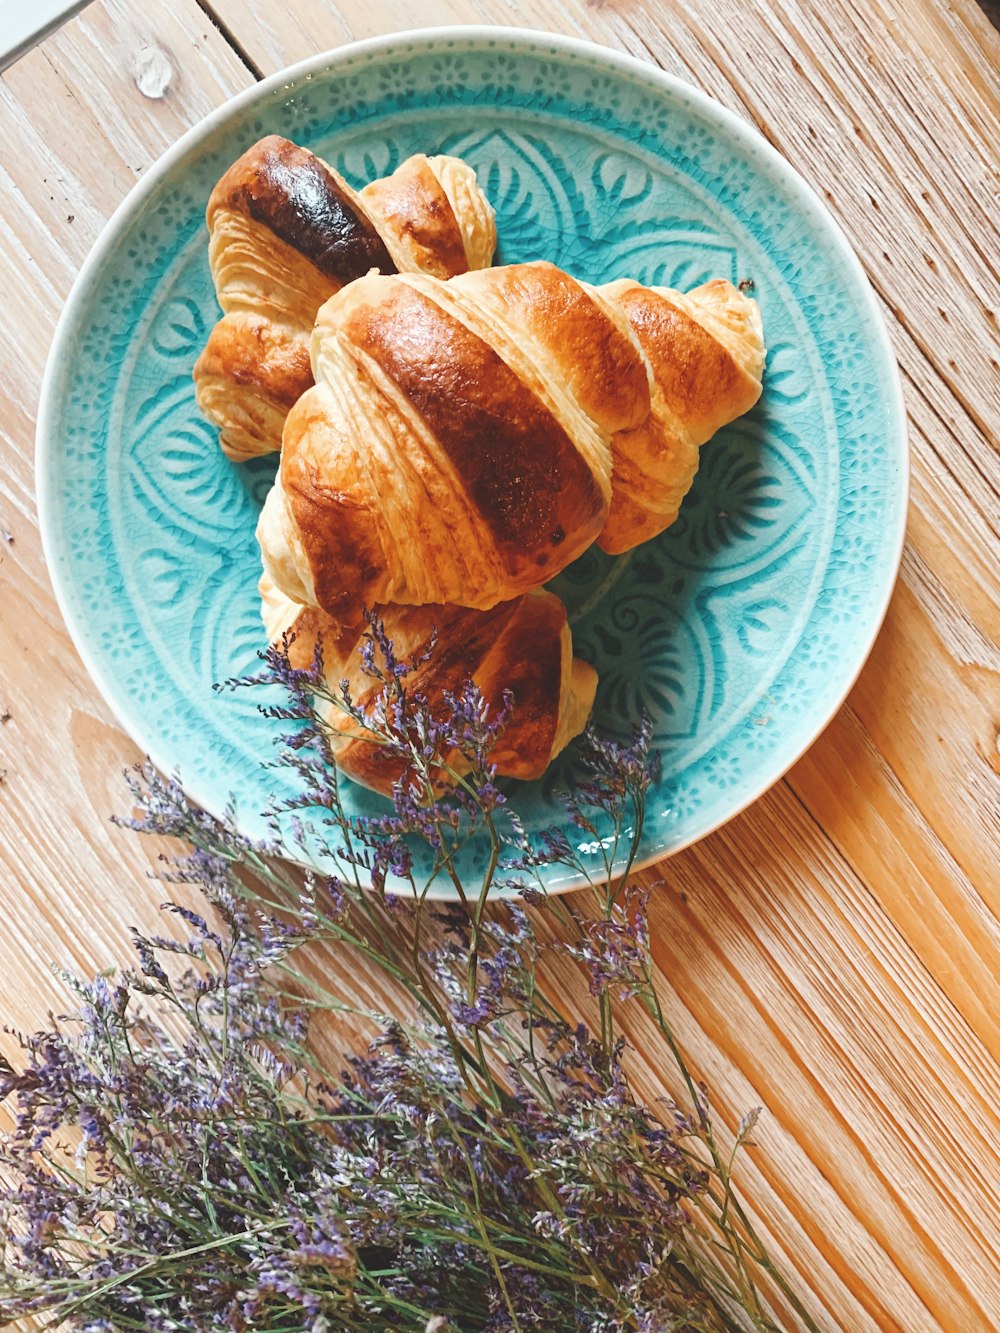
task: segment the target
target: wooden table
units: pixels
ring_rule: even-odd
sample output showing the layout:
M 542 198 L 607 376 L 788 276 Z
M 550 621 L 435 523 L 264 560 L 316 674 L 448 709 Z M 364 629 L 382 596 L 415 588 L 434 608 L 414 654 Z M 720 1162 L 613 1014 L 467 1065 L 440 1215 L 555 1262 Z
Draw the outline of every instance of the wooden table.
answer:
M 0 250 L 4 280 L 0 584 L 0 912 L 0 1018 L 31 1029 L 64 1000 L 50 962 L 88 972 L 128 958 L 128 924 L 162 927 L 159 887 L 144 884 L 152 849 L 107 821 L 125 802 L 119 771 L 136 757 L 82 668 L 59 617 L 43 562 L 33 499 L 33 431 L 40 379 L 55 320 L 83 257 L 136 177 L 186 128 L 265 72 L 351 39 L 431 23 L 489 22 L 552 29 L 619 48 L 698 85 L 762 131 L 821 194 L 853 242 L 882 302 L 903 374 L 913 453 L 912 500 L 901 578 L 872 657 L 834 723 L 781 784 L 729 826 L 655 871 L 655 952 L 675 1028 L 730 1125 L 755 1102 L 767 1109 L 742 1178 L 766 1236 L 824 1328 L 981 1331 L 1000 1328 L 1000 933 L 997 643 L 998 418 L 997 255 L 998 36 L 972 0 L 653 0 L 429 0 L 339 0 L 143 0 L 100 0 L 6 73 L 0 85 Z M 630 1034 L 654 1088 L 661 1054 L 639 1027 Z

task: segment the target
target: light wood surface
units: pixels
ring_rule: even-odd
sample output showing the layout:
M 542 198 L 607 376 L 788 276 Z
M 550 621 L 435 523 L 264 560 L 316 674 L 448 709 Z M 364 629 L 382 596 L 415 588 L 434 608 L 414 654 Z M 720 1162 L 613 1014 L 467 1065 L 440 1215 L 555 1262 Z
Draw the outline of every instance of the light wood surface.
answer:
M 543 28 L 600 41 L 690 80 L 759 128 L 822 195 L 854 245 L 883 304 L 904 380 L 913 452 L 912 503 L 900 582 L 872 657 L 834 723 L 780 785 L 725 829 L 653 871 L 655 952 L 672 1022 L 731 1128 L 751 1104 L 767 1108 L 741 1180 L 768 1240 L 824 1329 L 973 1332 L 1000 1329 L 1000 712 L 997 587 L 1000 517 L 998 283 L 998 36 L 971 0 L 685 0 L 591 0 L 384 0 L 204 0 L 99 0 L 0 79 L 0 269 L 4 274 L 0 593 L 0 729 L 0 1019 L 30 1030 L 64 999 L 50 963 L 90 972 L 128 958 L 128 925 L 158 926 L 162 889 L 146 878 L 156 850 L 107 822 L 125 803 L 119 771 L 137 757 L 92 686 L 62 626 L 44 567 L 33 502 L 33 429 L 40 379 L 55 320 L 84 255 L 137 176 L 186 128 L 260 74 L 349 39 L 429 24 L 478 22 Z M 663 1089 L 664 1052 L 640 1022 L 630 1030 L 637 1076 L 652 1095 Z M 582 988 L 566 976 L 567 1004 L 585 1008 Z

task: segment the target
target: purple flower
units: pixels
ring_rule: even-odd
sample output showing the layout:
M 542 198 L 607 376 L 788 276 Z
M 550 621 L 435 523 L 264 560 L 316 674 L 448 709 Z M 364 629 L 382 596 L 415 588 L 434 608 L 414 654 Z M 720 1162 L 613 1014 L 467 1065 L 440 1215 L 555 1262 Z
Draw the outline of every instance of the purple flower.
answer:
M 497 787 L 490 755 L 510 716 L 511 698 L 492 709 L 470 681 L 432 704 L 412 687 L 413 664 L 399 660 L 381 622 L 369 615 L 362 661 L 379 688 L 362 718 L 345 687 L 340 703 L 408 761 L 389 813 L 352 818 L 344 814 L 328 735 L 315 710 L 315 696 L 329 697 L 320 648 L 308 670 L 292 668 L 286 642 L 268 652 L 253 683 L 284 686 L 288 703 L 268 712 L 291 723 L 280 758 L 298 790 L 271 811 L 272 827 L 335 860 L 337 875 L 294 875 L 274 860 L 275 844 L 253 843 L 188 802 L 179 786 L 145 766 L 130 777 L 136 830 L 185 837 L 191 850 L 164 863 L 163 879 L 200 890 L 206 907 L 163 904 L 189 938 L 134 934 L 138 972 L 84 982 L 66 978 L 79 1010 L 23 1042 L 23 1069 L 0 1062 L 0 1094 L 16 1099 L 15 1132 L 0 1144 L 0 1191 L 0 1320 L 41 1311 L 56 1319 L 68 1304 L 90 1333 L 268 1328 L 326 1333 L 345 1327 L 505 1330 L 554 1328 L 585 1331 L 734 1326 L 713 1295 L 732 1275 L 711 1268 L 711 1247 L 691 1237 L 695 1206 L 731 1237 L 716 1200 L 730 1197 L 730 1166 L 713 1139 L 707 1095 L 699 1088 L 691 1105 L 645 1105 L 632 1089 L 612 1006 L 652 994 L 646 892 L 627 883 L 597 896 L 599 915 L 549 899 L 536 873 L 544 864 L 576 864 L 575 832 L 626 847 L 654 771 L 648 721 L 626 743 L 586 738 L 587 781 L 567 797 L 567 825 L 531 839 Z M 503 883 L 520 901 L 431 908 L 415 890 L 414 847 L 422 841 L 442 864 L 478 829 L 515 852 Z M 352 949 L 383 971 L 399 999 L 394 1016 L 369 1013 L 389 990 L 361 1000 L 357 1044 L 335 1076 L 309 1045 L 312 1012 L 356 1003 Z M 582 970 L 600 1003 L 601 1029 L 566 1021 L 537 964 L 551 955 Z M 740 1234 L 740 1282 L 753 1291 L 747 1236 Z M 742 1120 L 736 1146 L 750 1142 L 755 1112 Z M 387 893 L 399 881 L 414 890 L 405 901 Z M 345 991 L 328 992 L 323 978 L 346 978 Z

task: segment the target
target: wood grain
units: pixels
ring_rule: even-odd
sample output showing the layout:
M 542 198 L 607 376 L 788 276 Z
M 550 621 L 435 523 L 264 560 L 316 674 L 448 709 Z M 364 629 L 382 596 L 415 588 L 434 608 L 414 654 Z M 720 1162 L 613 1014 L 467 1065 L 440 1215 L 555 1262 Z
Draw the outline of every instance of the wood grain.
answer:
M 105 221 L 142 171 L 189 126 L 254 79 L 192 1 L 172 9 L 150 6 L 144 15 L 125 3 L 95 4 L 7 72 L 0 84 L 0 192 L 0 270 L 14 276 L 0 336 L 5 383 L 0 428 L 4 461 L 0 477 L 0 526 L 11 540 L 0 543 L 0 712 L 10 712 L 0 729 L 0 901 L 6 929 L 0 935 L 2 1020 L 29 1029 L 66 1000 L 60 984 L 49 972 L 51 962 L 91 972 L 128 956 L 128 925 L 140 917 L 152 927 L 163 892 L 145 883 L 152 855 L 137 839 L 110 826 L 108 817 L 126 806 L 121 770 L 141 757 L 117 728 L 73 650 L 49 587 L 34 510 L 33 431 L 40 381 L 55 322 L 76 272 Z M 136 83 L 153 52 L 161 54 L 172 72 L 162 97 L 145 97 Z
M 481 22 L 542 28 L 601 41 L 692 81 L 759 128 L 820 193 L 855 247 L 882 302 L 903 375 L 913 457 L 912 503 L 901 579 L 873 655 L 834 723 L 777 788 L 720 832 L 651 872 L 657 968 L 677 1033 L 731 1129 L 751 1104 L 767 1109 L 742 1179 L 763 1231 L 825 1329 L 971 1332 L 1000 1328 L 1000 875 L 1000 718 L 997 547 L 1000 518 L 997 178 L 1000 39 L 971 0 L 940 7 L 932 0 L 764 0 L 563 3 L 559 0 L 389 0 L 379 7 L 357 0 L 209 0 L 208 6 L 100 0 L 0 80 L 0 259 L 16 277 L 0 336 L 7 376 L 1 418 L 0 526 L 15 539 L 0 544 L 0 702 L 12 715 L 0 728 L 0 910 L 0 1011 L 17 1026 L 34 1027 L 61 998 L 49 961 L 89 971 L 126 958 L 129 923 L 152 925 L 163 892 L 146 879 L 153 850 L 106 822 L 124 803 L 118 771 L 135 757 L 76 660 L 46 579 L 32 502 L 32 430 L 40 376 L 56 316 L 82 257 L 133 180 L 180 132 L 257 75 L 348 40 L 428 24 Z M 629 1027 L 636 1076 L 652 1096 L 664 1090 L 666 1059 L 648 1023 L 636 1014 Z M 585 1014 L 589 1002 L 578 977 L 556 973 L 566 1007 Z M 355 964 L 352 986 L 383 993 Z

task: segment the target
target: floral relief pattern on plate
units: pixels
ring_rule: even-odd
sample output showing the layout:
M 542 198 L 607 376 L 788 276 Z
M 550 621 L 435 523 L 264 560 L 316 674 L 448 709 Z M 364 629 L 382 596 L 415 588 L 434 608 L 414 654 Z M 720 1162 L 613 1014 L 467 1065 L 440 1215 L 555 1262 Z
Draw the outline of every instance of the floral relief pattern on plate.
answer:
M 274 471 L 274 459 L 234 467 L 196 411 L 190 370 L 217 312 L 208 266 L 204 208 L 211 186 L 231 160 L 262 133 L 281 132 L 325 155 L 356 185 L 392 169 L 412 151 L 460 153 L 473 165 L 497 212 L 502 261 L 548 258 L 593 283 L 624 276 L 686 290 L 713 276 L 753 280 L 769 346 L 762 402 L 704 447 L 699 475 L 672 529 L 618 561 L 593 548 L 552 584 L 569 606 L 577 653 L 598 668 L 597 726 L 620 735 L 642 708 L 650 713 L 664 762 L 641 851 L 650 860 L 716 827 L 782 774 L 830 716 L 865 658 L 894 578 L 905 502 L 905 444 L 894 365 L 873 298 L 845 244 L 808 191 L 758 137 L 684 85 L 599 50 L 543 37 L 462 32 L 360 45 L 269 82 L 193 136 L 163 168 L 156 168 L 115 220 L 71 298 L 47 378 L 38 446 L 45 548 L 68 623 L 95 678 L 132 736 L 210 808 L 220 810 L 234 794 L 246 828 L 258 832 L 275 774 L 259 768 L 278 730 L 259 715 L 256 695 L 213 692 L 213 683 L 251 670 L 262 639 L 257 598 L 256 518 Z M 557 792 L 575 777 L 577 758 L 572 746 L 538 783 L 506 787 L 527 825 L 538 829 L 558 815 Z M 380 799 L 345 783 L 348 806 L 374 810 Z

